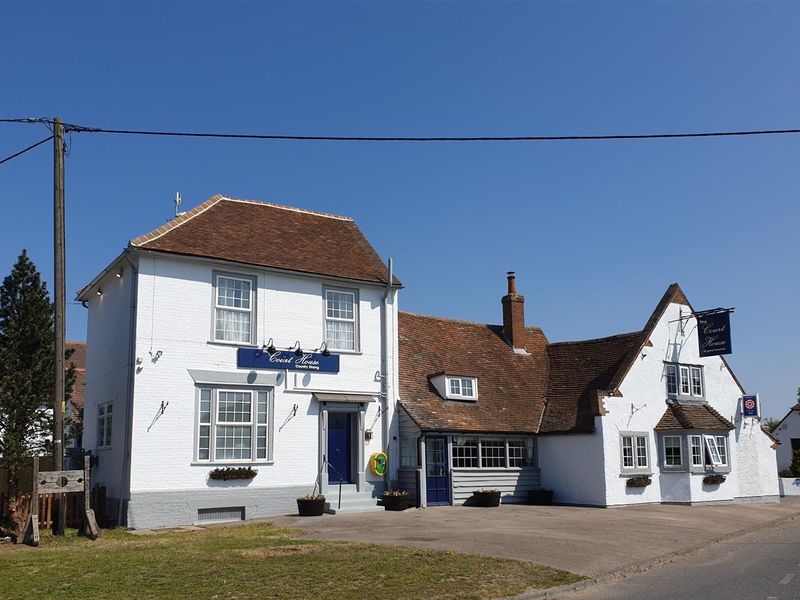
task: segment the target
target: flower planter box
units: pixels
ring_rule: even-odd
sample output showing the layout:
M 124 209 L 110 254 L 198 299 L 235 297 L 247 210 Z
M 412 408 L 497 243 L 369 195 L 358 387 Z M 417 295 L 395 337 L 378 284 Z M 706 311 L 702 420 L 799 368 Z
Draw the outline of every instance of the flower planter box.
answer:
M 226 467 L 224 468 L 216 468 L 210 471 L 208 475 L 209 479 L 219 481 L 242 480 L 251 480 L 257 475 L 258 471 L 248 467 Z
M 528 503 L 531 505 L 552 505 L 553 499 L 553 490 L 545 489 L 536 489 L 534 490 L 529 490 L 528 495 Z
M 386 511 L 402 511 L 409 508 L 409 494 L 405 493 L 406 494 L 394 494 L 390 495 L 384 494 L 382 497 L 382 504 Z
M 709 486 L 718 485 L 724 482 L 726 479 L 725 475 L 717 473 L 706 475 L 703 479 L 703 484 Z
M 487 491 L 480 490 L 474 491 L 471 498 L 473 506 L 484 507 L 495 507 L 500 505 L 500 491 Z
M 298 511 L 300 516 L 321 516 L 324 512 L 326 501 L 325 496 L 317 496 L 319 497 L 303 498 L 297 498 Z
M 651 485 L 652 481 L 651 477 L 647 475 L 637 475 L 631 477 L 627 479 L 626 484 L 627 488 L 643 488 Z

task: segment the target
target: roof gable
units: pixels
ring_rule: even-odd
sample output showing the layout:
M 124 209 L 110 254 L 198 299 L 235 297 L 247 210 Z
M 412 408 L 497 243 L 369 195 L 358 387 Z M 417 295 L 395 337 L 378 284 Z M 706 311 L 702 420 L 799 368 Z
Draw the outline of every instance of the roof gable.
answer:
M 245 264 L 375 283 L 387 283 L 387 269 L 383 262 L 352 219 L 280 205 L 248 200 L 233 199 L 217 195 L 155 230 L 129 241 L 131 247 L 183 255 L 225 260 Z

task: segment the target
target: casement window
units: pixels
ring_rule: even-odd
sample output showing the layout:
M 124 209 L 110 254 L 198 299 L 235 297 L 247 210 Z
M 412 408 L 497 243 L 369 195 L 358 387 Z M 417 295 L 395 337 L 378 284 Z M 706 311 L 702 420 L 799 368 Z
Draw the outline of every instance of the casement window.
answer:
M 197 429 L 195 457 L 198 462 L 247 462 L 271 460 L 272 404 L 272 395 L 268 389 L 222 389 L 204 387 L 198 389 Z
M 334 351 L 358 351 L 358 296 L 355 290 L 324 288 L 325 304 L 325 339 L 328 349 Z
M 255 305 L 255 278 L 228 274 L 214 273 L 214 341 L 252 344 L 253 340 Z
M 452 468 L 459 468 L 500 469 L 507 468 L 526 468 L 535 466 L 534 455 L 534 438 L 471 438 L 456 436 L 452 440 Z
M 649 467 L 648 448 L 649 443 L 647 435 L 623 434 L 621 437 L 621 460 L 623 470 L 645 470 Z
M 689 444 L 691 452 L 691 463 L 693 467 L 729 467 L 727 435 L 689 435 Z
M 664 465 L 668 467 L 679 467 L 683 465 L 682 456 L 682 440 L 681 436 L 664 436 L 663 441 L 664 461 Z
M 667 363 L 664 369 L 664 375 L 666 383 L 666 390 L 669 397 L 676 397 L 700 399 L 704 398 L 704 387 L 702 367 L 697 366 Z
M 402 436 L 400 439 L 400 468 L 414 468 L 418 466 L 417 455 L 417 442 L 414 437 Z
M 97 448 L 110 448 L 112 444 L 113 407 L 111 402 L 98 405 L 98 415 L 97 444 Z
M 465 399 L 477 399 L 477 380 L 473 377 L 447 377 L 448 393 L 448 398 Z

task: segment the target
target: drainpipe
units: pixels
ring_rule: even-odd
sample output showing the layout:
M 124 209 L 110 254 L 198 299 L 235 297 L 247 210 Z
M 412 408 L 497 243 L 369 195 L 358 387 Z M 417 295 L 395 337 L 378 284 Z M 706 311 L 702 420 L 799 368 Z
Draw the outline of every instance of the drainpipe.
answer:
M 390 330 L 392 319 L 389 308 L 389 299 L 392 292 L 393 270 L 393 260 L 388 258 L 388 277 L 382 305 L 383 319 L 383 327 L 381 361 L 381 383 L 382 437 L 384 450 L 389 458 L 390 465 L 393 459 L 389 453 L 389 416 L 388 412 L 390 387 L 389 380 L 389 361 L 388 357 L 391 340 Z M 385 489 L 388 489 L 389 477 L 391 469 L 387 468 L 384 478 Z
M 125 440 L 123 450 L 123 462 L 121 471 L 120 492 L 117 523 L 122 527 L 123 509 L 124 502 L 130 499 L 130 470 L 131 454 L 133 399 L 135 368 L 136 326 L 136 318 L 138 287 L 138 269 L 126 254 L 126 259 L 132 271 L 129 328 L 128 363 L 128 377 L 126 395 L 125 418 Z

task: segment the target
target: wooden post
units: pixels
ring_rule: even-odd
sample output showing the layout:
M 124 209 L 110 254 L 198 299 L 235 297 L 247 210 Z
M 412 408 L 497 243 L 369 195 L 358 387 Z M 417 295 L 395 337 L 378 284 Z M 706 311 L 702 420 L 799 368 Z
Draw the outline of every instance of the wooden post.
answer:
M 38 483 L 39 485 L 39 461 L 38 457 L 34 457 L 33 462 L 32 493 L 30 501 L 30 509 L 29 514 L 23 534 L 23 541 L 33 546 L 38 546 L 39 542 L 39 524 L 38 520 L 39 502 Z
M 91 507 L 91 457 L 85 454 L 84 461 L 84 506 L 85 510 L 84 527 L 84 532 L 86 536 L 93 540 L 97 539 L 100 534 L 98 526 L 95 517 L 94 511 Z
M 54 386 L 53 439 L 53 471 L 63 471 L 63 435 L 65 388 L 65 326 L 66 294 L 65 289 L 64 178 L 64 124 L 57 116 L 53 122 L 54 130 L 54 282 L 55 382 Z M 63 536 L 65 511 L 63 494 L 56 494 L 53 499 L 55 504 L 55 518 L 53 524 L 53 534 Z

